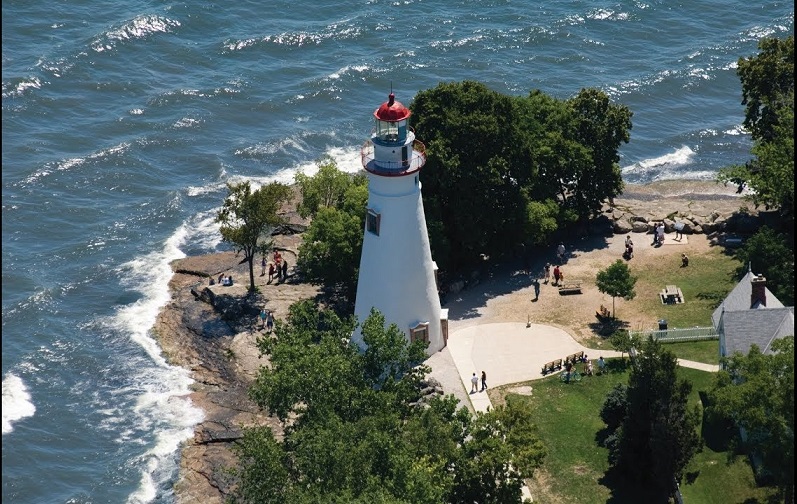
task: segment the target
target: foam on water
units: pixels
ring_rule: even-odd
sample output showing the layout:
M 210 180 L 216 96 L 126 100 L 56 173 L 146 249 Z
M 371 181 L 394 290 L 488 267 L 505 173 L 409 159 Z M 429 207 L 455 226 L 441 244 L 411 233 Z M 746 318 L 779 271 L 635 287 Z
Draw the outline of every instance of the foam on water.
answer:
M 739 126 L 744 112 L 736 69 L 738 58 L 754 55 L 759 37 L 793 33 L 793 5 L 775 1 L 739 16 L 743 3 L 572 3 L 522 4 L 503 1 L 477 11 L 470 2 L 419 1 L 344 3 L 287 3 L 265 16 L 257 4 L 237 3 L 219 6 L 90 1 L 64 4 L 4 2 L 3 104 L 4 440 L 4 502 L 172 502 L 180 442 L 188 437 L 202 413 L 189 401 L 190 373 L 169 365 L 151 334 L 157 315 L 169 300 L 170 260 L 217 250 L 222 243 L 215 217 L 231 182 L 250 181 L 255 188 L 274 181 L 291 184 L 297 172 L 316 174 L 317 160 L 329 155 L 344 172 L 361 172 L 360 150 L 373 121 L 371 114 L 393 86 L 406 105 L 414 94 L 443 82 L 478 80 L 497 92 L 525 95 L 534 88 L 564 100 L 585 87 L 599 88 L 635 112 L 630 144 L 622 146 L 623 178 L 635 184 L 670 178 L 712 178 L 718 168 L 749 158 L 749 134 Z M 8 393 L 19 407 L 5 407 Z M 15 460 L 36 460 L 24 468 Z
M 138 374 L 137 383 L 140 390 L 133 409 L 136 420 L 136 429 L 154 429 L 155 445 L 141 455 L 136 463 L 142 470 L 139 488 L 129 497 L 128 503 L 149 503 L 158 496 L 160 490 L 172 479 L 177 468 L 175 459 L 178 446 L 193 435 L 193 427 L 203 419 L 204 413 L 193 405 L 189 397 L 192 381 L 188 370 L 168 364 L 151 332 L 160 311 L 170 300 L 168 284 L 172 276 L 170 262 L 185 256 L 180 247 L 195 237 L 216 235 L 209 212 L 185 222 L 167 239 L 161 250 L 146 254 L 124 264 L 119 269 L 123 285 L 142 294 L 142 298 L 131 304 L 121 307 L 108 323 L 120 332 L 127 335 L 146 352 L 155 366 L 131 371 Z M 122 433 L 121 442 L 129 441 L 132 432 L 128 430 L 127 435 Z
M 677 179 L 679 178 L 700 179 L 700 173 L 695 171 L 683 172 L 680 168 L 690 163 L 696 154 L 689 146 L 683 146 L 673 152 L 656 157 L 640 161 L 628 166 L 623 167 L 621 170 L 624 176 L 631 175 L 639 176 L 649 180 L 661 180 L 671 178 Z M 712 172 L 708 179 L 717 175 Z
M 25 418 L 33 416 L 36 410 L 35 406 L 32 401 L 30 393 L 21 378 L 13 374 L 8 373 L 4 377 L 2 383 L 2 436 L 13 431 L 13 424 Z

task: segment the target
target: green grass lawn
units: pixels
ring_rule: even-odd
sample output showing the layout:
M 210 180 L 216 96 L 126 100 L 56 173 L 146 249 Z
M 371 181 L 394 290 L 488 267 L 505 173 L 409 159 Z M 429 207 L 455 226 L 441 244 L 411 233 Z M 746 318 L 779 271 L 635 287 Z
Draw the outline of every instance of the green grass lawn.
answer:
M 738 260 L 724 253 L 722 247 L 714 247 L 704 254 L 691 257 L 689 267 L 681 268 L 667 260 L 637 268 L 633 261 L 629 262 L 630 273 L 638 279 L 635 287 L 636 297 L 632 300 L 626 301 L 618 315 L 621 319 L 624 311 L 648 314 L 651 320 L 667 319 L 669 328 L 686 328 L 698 326 L 711 326 L 711 313 L 738 282 L 734 272 L 740 264 Z M 659 293 L 666 285 L 675 285 L 681 289 L 685 302 L 681 304 L 665 305 L 661 303 Z M 630 331 L 640 328 L 629 327 Z
M 611 359 L 606 362 L 610 371 L 601 376 L 584 377 L 579 383 L 564 384 L 557 374 L 544 379 L 525 383 L 533 388 L 533 396 L 513 395 L 519 400 L 529 402 L 542 439 L 549 451 L 544 464 L 529 485 L 536 503 L 598 503 L 657 502 L 639 490 L 629 489 L 627 485 L 608 474 L 607 450 L 597 445 L 604 426 L 599 414 L 605 396 L 616 383 L 627 383 L 628 375 L 627 360 Z M 751 469 L 745 457 L 740 457 L 732 464 L 726 463 L 727 446 L 712 426 L 703 426 L 702 433 L 706 443 L 703 450 L 691 461 L 681 486 L 685 501 L 689 504 L 728 503 L 761 504 L 768 502 L 774 492 L 767 488 L 756 488 Z M 693 389 L 690 399 L 690 404 L 701 404 L 699 392 L 709 390 L 713 384 L 713 373 L 679 367 L 679 374 L 693 383 Z M 489 390 L 490 398 L 494 405 L 504 404 L 506 393 L 515 385 Z
M 704 254 L 691 256 L 689 267 L 681 268 L 664 261 L 643 267 L 637 267 L 633 261 L 629 262 L 630 273 L 637 278 L 635 289 L 636 295 L 634 299 L 625 302 L 618 316 L 622 328 L 622 316 L 624 312 L 641 314 L 652 321 L 666 319 L 669 329 L 712 326 L 711 317 L 713 311 L 738 282 L 735 273 L 740 261 L 724 253 L 722 247 L 716 247 Z M 719 340 L 703 340 L 692 342 L 666 343 L 666 348 L 679 358 L 711 364 L 719 364 Z M 665 305 L 660 302 L 659 293 L 665 285 L 676 284 L 683 293 L 685 302 L 677 305 Z M 585 344 L 592 348 L 599 348 L 607 344 L 603 341 L 608 335 L 602 338 L 596 337 L 585 340 Z M 629 327 L 626 321 L 625 328 L 631 330 L 645 329 L 636 327 Z
M 689 342 L 664 343 L 664 348 L 679 357 L 677 358 L 716 365 L 719 364 L 719 339 L 705 340 Z

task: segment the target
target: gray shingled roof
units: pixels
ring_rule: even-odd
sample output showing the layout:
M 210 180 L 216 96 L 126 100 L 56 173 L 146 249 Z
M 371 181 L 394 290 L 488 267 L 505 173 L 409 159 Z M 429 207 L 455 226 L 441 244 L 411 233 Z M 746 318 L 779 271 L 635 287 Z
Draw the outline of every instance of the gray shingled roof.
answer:
M 712 315 L 712 322 L 715 328 L 719 329 L 720 320 L 723 311 L 729 311 L 750 310 L 750 306 L 752 290 L 751 280 L 758 276 L 749 271 L 732 290 L 726 297 L 720 306 L 716 308 Z M 784 308 L 784 306 L 767 287 L 765 289 L 767 306 L 760 309 Z
M 794 322 L 793 307 L 789 308 L 779 308 L 753 309 L 725 312 L 722 321 L 725 339 L 725 351 L 728 356 L 738 351 L 746 355 L 752 345 L 756 344 L 763 353 L 767 354 L 771 353 L 771 343 L 776 339 L 794 334 Z
M 794 314 L 793 307 L 784 307 L 769 289 L 765 290 L 767 306 L 750 307 L 752 289 L 751 280 L 757 276 L 749 271 L 728 295 L 722 303 L 712 314 L 712 321 L 717 332 L 724 336 L 725 344 L 725 355 L 729 356 L 737 351 L 746 355 L 753 344 L 757 345 L 764 354 L 772 353 L 770 344 L 776 339 L 794 334 Z

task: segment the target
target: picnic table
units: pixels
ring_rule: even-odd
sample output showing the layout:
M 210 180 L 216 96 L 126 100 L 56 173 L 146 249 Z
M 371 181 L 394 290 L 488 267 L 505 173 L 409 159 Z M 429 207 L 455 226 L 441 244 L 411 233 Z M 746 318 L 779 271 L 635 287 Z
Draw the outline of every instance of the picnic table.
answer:
M 675 285 L 666 285 L 664 290 L 660 294 L 662 298 L 662 302 L 665 304 L 676 304 L 684 302 L 683 297 L 682 290 Z

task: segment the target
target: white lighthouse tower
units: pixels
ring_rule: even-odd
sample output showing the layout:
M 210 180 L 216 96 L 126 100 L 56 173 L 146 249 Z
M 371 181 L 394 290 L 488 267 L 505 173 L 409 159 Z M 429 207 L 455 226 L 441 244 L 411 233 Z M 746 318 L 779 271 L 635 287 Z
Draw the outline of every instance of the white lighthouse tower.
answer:
M 432 354 L 446 346 L 448 327 L 448 310 L 441 310 L 436 277 L 436 265 L 432 259 L 422 200 L 419 173 L 426 160 L 424 145 L 417 139 L 407 123 L 411 113 L 391 92 L 387 101 L 375 110 L 375 130 L 362 149 L 362 162 L 369 178 L 369 196 L 354 313 L 362 324 L 374 307 L 385 316 L 386 324 L 395 323 L 406 335 L 409 341 L 420 339 L 428 342 L 427 353 Z M 359 327 L 353 335 L 353 341 L 364 347 Z

